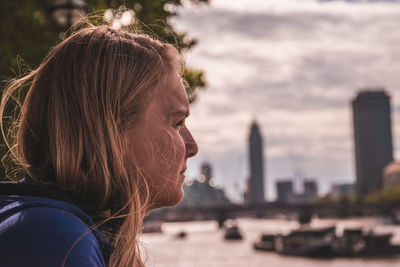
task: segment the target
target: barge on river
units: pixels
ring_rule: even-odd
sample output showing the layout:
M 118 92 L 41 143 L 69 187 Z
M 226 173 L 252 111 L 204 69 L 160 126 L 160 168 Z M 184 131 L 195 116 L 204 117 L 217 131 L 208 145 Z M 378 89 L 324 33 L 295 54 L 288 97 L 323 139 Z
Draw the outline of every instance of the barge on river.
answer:
M 262 235 L 260 240 L 254 244 L 254 248 L 258 250 L 269 251 L 273 251 L 285 255 L 325 258 L 328 257 L 380 257 L 400 254 L 400 246 L 391 244 L 390 241 L 392 234 L 377 234 L 370 231 L 365 233 L 360 229 L 345 229 L 340 237 L 336 235 L 336 229 L 333 225 L 332 227 L 321 228 L 317 229 L 308 227 L 302 227 L 292 231 L 287 235 Z

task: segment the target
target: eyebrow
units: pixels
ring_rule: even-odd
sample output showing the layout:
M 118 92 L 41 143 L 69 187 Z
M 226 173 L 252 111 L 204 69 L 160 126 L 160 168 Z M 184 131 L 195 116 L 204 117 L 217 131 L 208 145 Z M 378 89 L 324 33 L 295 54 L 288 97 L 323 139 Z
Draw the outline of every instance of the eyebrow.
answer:
M 188 117 L 190 114 L 189 110 L 176 110 L 178 111 L 174 111 L 170 113 L 170 116 L 181 116 Z

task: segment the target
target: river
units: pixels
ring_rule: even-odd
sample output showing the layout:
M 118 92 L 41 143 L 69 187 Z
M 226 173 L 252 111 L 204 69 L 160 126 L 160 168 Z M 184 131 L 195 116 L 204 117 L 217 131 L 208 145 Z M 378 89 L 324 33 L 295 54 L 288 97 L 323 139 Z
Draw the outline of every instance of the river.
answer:
M 253 242 L 257 240 L 261 233 L 286 233 L 299 226 L 297 221 L 257 219 L 244 218 L 237 220 L 244 236 L 243 241 L 224 241 L 223 236 L 224 232 L 218 229 L 216 222 L 212 221 L 205 221 L 170 223 L 164 223 L 162 227 L 163 233 L 143 234 L 141 240 L 147 258 L 146 263 L 147 267 L 155 266 L 160 267 L 274 267 L 348 267 L 389 267 L 400 266 L 400 257 L 395 257 L 379 259 L 345 259 L 341 258 L 329 259 L 314 259 L 284 256 L 271 252 L 255 251 L 252 247 Z M 384 225 L 380 219 L 370 218 L 341 220 L 314 219 L 311 225 L 318 227 L 336 225 L 339 233 L 345 228 L 354 228 L 361 227 L 365 230 L 372 229 L 380 234 L 390 232 L 394 234 L 392 244 L 400 244 L 400 226 L 394 225 Z M 180 240 L 174 236 L 181 231 L 187 232 L 186 238 Z

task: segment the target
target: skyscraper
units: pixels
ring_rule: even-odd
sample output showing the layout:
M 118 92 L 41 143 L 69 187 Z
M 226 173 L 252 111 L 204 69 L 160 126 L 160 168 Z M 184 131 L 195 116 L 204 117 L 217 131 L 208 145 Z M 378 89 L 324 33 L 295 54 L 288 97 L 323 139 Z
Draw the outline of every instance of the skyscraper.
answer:
M 356 170 L 356 191 L 358 195 L 362 196 L 382 189 L 382 182 L 383 170 L 389 163 L 393 161 L 393 154 L 391 121 L 390 98 L 384 91 L 362 91 L 352 103 L 353 107 L 354 131 Z
M 259 204 L 265 202 L 264 193 L 264 184 L 263 161 L 263 140 L 259 130 L 259 127 L 256 121 L 253 121 L 251 128 L 249 139 L 249 149 L 250 171 L 250 175 L 249 186 L 247 194 L 247 204 L 251 205 L 254 204 Z

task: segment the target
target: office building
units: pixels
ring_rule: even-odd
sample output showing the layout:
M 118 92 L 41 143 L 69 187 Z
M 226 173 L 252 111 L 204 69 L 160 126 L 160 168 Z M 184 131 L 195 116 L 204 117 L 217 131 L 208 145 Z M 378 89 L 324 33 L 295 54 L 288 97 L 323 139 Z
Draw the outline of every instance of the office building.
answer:
M 383 185 L 382 176 L 383 170 L 389 163 L 393 161 L 393 154 L 391 120 L 390 97 L 383 91 L 362 91 L 352 103 L 353 109 L 354 132 L 356 171 L 356 193 L 360 196 L 364 196 L 370 193 L 381 190 Z
M 318 187 L 316 182 L 312 180 L 307 180 L 305 181 L 304 182 L 304 194 L 303 192 L 305 202 L 313 202 L 317 199 L 318 195 Z
M 264 203 L 265 199 L 264 192 L 264 169 L 263 162 L 264 164 L 263 155 L 263 139 L 260 133 L 259 127 L 256 121 L 253 121 L 250 132 L 249 141 L 249 157 L 250 173 L 249 186 L 246 198 L 247 205 L 251 205 Z
M 212 168 L 209 163 L 205 163 L 201 166 L 199 178 L 195 180 L 189 181 L 183 186 L 184 193 L 184 197 L 182 202 L 178 207 L 218 207 L 227 206 L 231 205 L 231 201 L 227 197 L 223 189 L 216 187 L 215 183 L 213 183 L 214 180 L 211 176 L 212 172 Z
M 282 203 L 302 204 L 307 203 L 314 203 L 318 196 L 318 188 L 317 183 L 313 180 L 308 179 L 304 181 L 303 186 L 303 191 L 295 190 L 293 180 L 289 178 L 290 179 L 282 180 L 276 182 L 277 196 L 276 201 Z
M 293 182 L 291 181 L 286 180 L 284 181 L 279 181 L 276 183 L 277 197 L 277 202 L 284 203 L 290 203 L 294 195 L 293 184 Z

